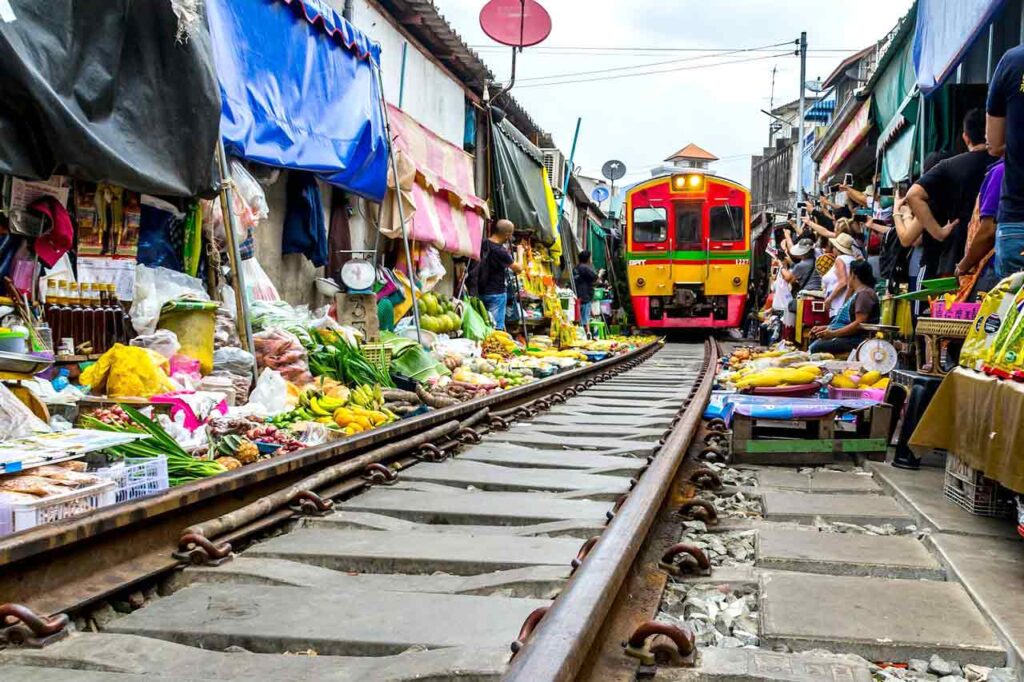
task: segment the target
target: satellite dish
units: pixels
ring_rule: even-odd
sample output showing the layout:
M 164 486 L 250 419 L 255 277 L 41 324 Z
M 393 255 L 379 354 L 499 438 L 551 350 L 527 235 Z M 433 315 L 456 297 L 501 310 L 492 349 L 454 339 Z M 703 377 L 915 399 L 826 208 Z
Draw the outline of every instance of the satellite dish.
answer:
M 598 185 L 591 191 L 591 198 L 595 203 L 599 204 L 607 200 L 610 196 L 610 192 L 609 188 L 603 185 Z
M 602 167 L 602 175 L 606 178 L 613 182 L 620 179 L 626 175 L 626 167 L 623 162 L 616 160 L 608 160 Z
M 485 34 L 498 43 L 514 47 L 527 47 L 539 44 L 548 37 L 552 29 L 552 20 L 547 11 L 535 0 L 491 0 L 480 11 L 480 25 Z

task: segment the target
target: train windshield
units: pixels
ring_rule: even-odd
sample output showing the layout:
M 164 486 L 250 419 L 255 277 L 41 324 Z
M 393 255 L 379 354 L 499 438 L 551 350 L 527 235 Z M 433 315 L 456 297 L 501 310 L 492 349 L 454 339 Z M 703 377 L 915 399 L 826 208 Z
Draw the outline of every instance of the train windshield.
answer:
M 715 206 L 710 209 L 710 240 L 715 241 L 740 241 L 744 239 L 745 208 L 738 206 Z
M 702 248 L 702 203 L 676 203 L 675 208 L 675 243 L 674 248 L 678 250 L 689 250 Z
M 633 213 L 633 241 L 639 243 L 658 243 L 666 240 L 668 232 L 667 210 L 663 208 L 657 207 L 647 207 L 645 208 L 634 208 Z

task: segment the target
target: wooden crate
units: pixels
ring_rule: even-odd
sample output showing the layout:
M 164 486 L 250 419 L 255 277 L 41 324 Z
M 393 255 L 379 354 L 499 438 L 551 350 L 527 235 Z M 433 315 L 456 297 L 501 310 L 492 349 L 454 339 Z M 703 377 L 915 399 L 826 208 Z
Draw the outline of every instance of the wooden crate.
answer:
M 887 451 L 889 426 L 892 415 L 892 406 L 883 404 L 858 413 L 854 429 L 849 431 L 838 428 L 834 413 L 822 417 L 791 420 L 778 420 L 758 419 L 737 414 L 732 421 L 732 455 L 734 463 L 769 465 L 819 465 L 846 462 L 857 457 L 880 461 L 884 460 Z

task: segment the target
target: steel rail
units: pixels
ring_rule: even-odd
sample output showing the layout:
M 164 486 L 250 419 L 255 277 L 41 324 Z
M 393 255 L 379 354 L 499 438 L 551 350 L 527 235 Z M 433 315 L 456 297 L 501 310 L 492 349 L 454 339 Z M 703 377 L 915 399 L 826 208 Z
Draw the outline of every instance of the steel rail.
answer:
M 642 361 L 662 346 L 658 341 L 617 356 L 506 391 L 427 413 L 341 441 L 318 446 L 178 487 L 147 498 L 108 507 L 67 521 L 42 526 L 0 539 L 0 602 L 24 603 L 39 613 L 52 614 L 79 610 L 90 603 L 167 572 L 178 563 L 170 558 L 185 528 L 230 514 L 324 469 L 357 458 L 373 449 L 460 421 L 465 423 L 483 410 L 521 405 L 541 396 L 574 387 L 624 365 Z M 267 527 L 295 515 L 288 509 L 269 509 L 265 517 L 239 516 L 222 528 L 232 540 L 245 536 L 250 530 Z M 350 488 L 331 477 L 329 490 Z
M 525 682 L 574 680 L 585 664 L 621 587 L 671 488 L 672 483 L 698 426 L 714 380 L 713 368 L 717 360 L 717 344 L 707 339 L 701 377 L 682 415 L 647 469 L 579 568 L 540 621 L 530 638 L 512 660 L 503 680 Z

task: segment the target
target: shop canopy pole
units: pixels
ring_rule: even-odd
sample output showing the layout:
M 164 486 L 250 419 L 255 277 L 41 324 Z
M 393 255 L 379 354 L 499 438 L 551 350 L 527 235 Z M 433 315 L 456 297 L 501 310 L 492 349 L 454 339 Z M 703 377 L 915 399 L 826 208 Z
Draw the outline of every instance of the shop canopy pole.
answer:
M 230 178 L 230 172 L 221 136 L 218 134 L 216 151 L 220 178 L 220 199 L 225 229 L 225 237 L 231 274 L 231 282 L 234 292 L 236 308 L 236 327 L 243 345 L 255 357 L 256 356 L 246 293 L 244 276 L 241 266 L 241 259 L 239 247 L 236 237 L 237 219 L 231 208 L 232 204 L 230 192 L 234 191 Z
M 400 223 L 405 256 L 408 269 L 408 281 L 409 293 L 412 299 L 412 308 L 414 325 L 416 330 L 417 341 L 422 346 L 419 305 L 416 295 L 416 269 L 412 259 L 403 205 L 401 198 L 399 182 L 397 171 L 397 161 L 384 88 L 382 72 L 379 66 L 374 65 L 380 90 L 380 105 L 383 115 L 390 158 L 391 171 L 394 175 L 396 204 Z

